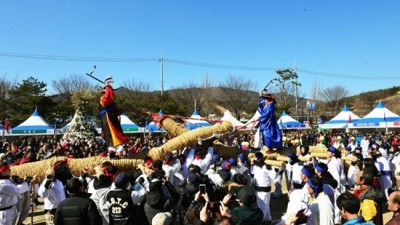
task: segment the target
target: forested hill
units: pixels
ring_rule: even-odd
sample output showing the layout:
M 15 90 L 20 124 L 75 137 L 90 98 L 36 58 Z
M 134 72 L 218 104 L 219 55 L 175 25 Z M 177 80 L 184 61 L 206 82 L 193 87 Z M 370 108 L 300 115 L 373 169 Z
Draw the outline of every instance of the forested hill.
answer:
M 390 110 L 396 114 L 400 114 L 400 86 L 395 86 L 385 89 L 380 89 L 378 90 L 361 93 L 357 95 L 351 96 L 344 99 L 345 104 L 349 106 L 353 112 L 362 117 L 369 113 L 376 105 L 380 101 Z

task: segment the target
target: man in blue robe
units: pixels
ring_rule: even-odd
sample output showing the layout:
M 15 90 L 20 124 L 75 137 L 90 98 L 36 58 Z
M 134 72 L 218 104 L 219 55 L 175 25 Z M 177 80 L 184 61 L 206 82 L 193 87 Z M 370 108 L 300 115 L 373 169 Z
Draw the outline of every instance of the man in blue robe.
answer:
M 280 149 L 282 148 L 282 134 L 279 128 L 275 114 L 275 108 L 276 100 L 271 94 L 264 90 L 260 94 L 258 112 L 262 115 L 258 118 L 259 124 L 259 129 L 262 141 L 262 145 L 267 146 L 270 152 L 273 148 Z

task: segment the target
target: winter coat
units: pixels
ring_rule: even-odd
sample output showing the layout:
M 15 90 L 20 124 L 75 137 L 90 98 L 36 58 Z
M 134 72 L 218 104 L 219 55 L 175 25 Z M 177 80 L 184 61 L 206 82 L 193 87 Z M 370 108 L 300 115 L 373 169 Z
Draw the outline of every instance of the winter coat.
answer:
M 55 225 L 76 225 L 80 224 L 97 225 L 102 225 L 102 220 L 98 211 L 96 205 L 93 200 L 89 198 L 90 194 L 84 193 L 72 193 L 68 198 L 64 200 L 58 205 L 54 220 L 55 220 Z

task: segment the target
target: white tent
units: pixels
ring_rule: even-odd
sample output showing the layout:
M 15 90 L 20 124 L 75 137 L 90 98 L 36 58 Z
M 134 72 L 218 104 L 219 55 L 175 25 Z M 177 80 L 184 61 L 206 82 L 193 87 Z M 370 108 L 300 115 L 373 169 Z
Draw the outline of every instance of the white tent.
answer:
M 125 113 L 123 113 L 120 117 L 120 122 L 122 129 L 124 133 L 142 133 L 144 132 L 144 128 L 137 125 L 132 121 L 131 121 Z
M 191 116 L 190 118 L 185 121 L 186 127 L 187 128 L 190 130 L 192 130 L 200 127 L 204 127 L 211 126 L 212 124 L 208 122 L 202 117 L 201 117 L 197 111 L 196 109 Z
M 278 121 L 277 120 L 280 129 L 310 129 L 310 127 L 302 123 L 301 123 L 290 116 L 284 111 L 283 111 L 281 116 Z
M 344 106 L 341 112 L 340 112 L 333 118 L 327 122 L 319 125 L 319 128 L 326 129 L 345 129 L 351 126 L 350 125 L 350 124 L 356 122 L 360 119 L 360 117 L 353 113 L 348 106 Z
M 53 135 L 54 133 L 54 128 L 52 127 L 41 117 L 36 109 L 32 115 L 26 120 L 15 128 L 11 129 L 11 134 L 26 135 Z
M 225 110 L 224 112 L 224 116 L 221 119 L 221 121 L 228 121 L 232 123 L 233 127 L 237 129 L 244 128 L 245 126 L 245 125 L 234 117 L 229 110 Z
M 246 124 L 244 124 L 246 129 L 249 130 L 255 130 L 256 128 L 255 126 L 257 125 L 256 122 L 261 115 L 258 111 L 259 110 L 257 110 L 251 119 L 246 122 Z
M 386 108 L 382 102 L 379 102 L 375 108 L 368 114 L 364 117 L 356 122 L 349 124 L 349 128 L 357 129 L 362 128 L 400 128 L 400 116 L 392 112 L 388 109 Z

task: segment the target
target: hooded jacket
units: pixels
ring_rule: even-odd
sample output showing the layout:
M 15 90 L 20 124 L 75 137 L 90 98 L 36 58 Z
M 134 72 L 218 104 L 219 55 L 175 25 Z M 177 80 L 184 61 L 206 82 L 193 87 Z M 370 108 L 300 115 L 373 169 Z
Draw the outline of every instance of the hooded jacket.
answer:
M 165 196 L 163 193 L 162 183 L 161 181 L 157 181 L 155 182 L 151 182 L 150 187 L 150 191 L 147 195 L 146 199 L 145 210 L 146 215 L 149 222 L 151 225 L 153 217 L 159 212 L 167 212 L 171 210 L 175 205 L 178 201 L 180 197 L 179 194 L 171 183 L 167 181 L 164 186 L 165 186 L 166 190 L 169 193 Z

